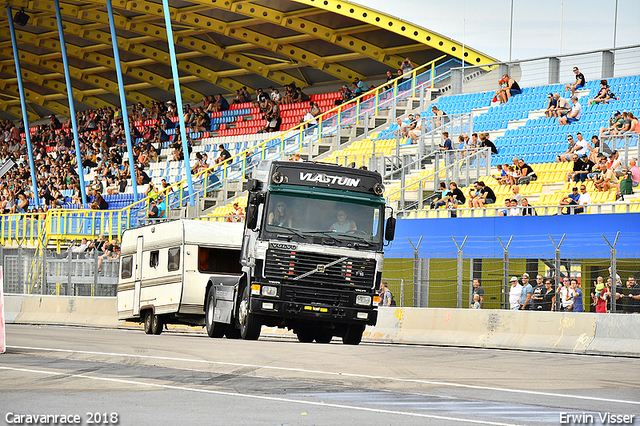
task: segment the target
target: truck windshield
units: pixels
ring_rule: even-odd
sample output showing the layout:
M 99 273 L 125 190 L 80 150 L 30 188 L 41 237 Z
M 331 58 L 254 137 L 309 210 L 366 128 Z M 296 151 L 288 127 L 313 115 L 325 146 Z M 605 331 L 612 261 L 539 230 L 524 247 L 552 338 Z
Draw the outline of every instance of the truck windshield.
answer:
M 337 200 L 301 197 L 272 193 L 269 199 L 265 218 L 266 224 L 264 228 L 266 232 L 275 233 L 279 235 L 287 235 L 287 238 L 303 242 L 316 242 L 319 238 L 324 243 L 341 245 L 371 247 L 378 246 L 381 242 L 383 210 L 382 205 L 373 203 L 363 204 Z

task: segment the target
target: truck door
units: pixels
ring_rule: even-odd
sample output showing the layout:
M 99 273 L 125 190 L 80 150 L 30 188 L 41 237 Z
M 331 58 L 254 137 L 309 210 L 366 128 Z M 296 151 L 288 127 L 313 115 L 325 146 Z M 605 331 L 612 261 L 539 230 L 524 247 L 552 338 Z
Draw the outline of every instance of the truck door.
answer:
M 134 289 L 133 312 L 133 316 L 138 316 L 140 313 L 141 281 L 142 279 L 142 264 L 143 236 L 138 236 L 137 240 L 137 244 L 135 264 L 135 282 Z

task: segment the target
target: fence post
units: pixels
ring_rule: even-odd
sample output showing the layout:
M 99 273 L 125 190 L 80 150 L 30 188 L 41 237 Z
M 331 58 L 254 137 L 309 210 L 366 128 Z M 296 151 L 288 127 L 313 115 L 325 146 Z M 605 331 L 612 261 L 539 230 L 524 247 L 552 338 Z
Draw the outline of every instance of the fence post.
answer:
M 97 250 L 94 250 L 94 282 L 92 286 L 91 293 L 92 298 L 93 297 L 97 295 L 96 294 L 98 287 L 99 276 L 98 265 L 99 262 Z
M 404 284 L 404 280 L 405 279 L 401 278 L 400 289 L 400 307 L 404 307 L 405 288 Z
M 472 257 L 471 259 L 469 259 L 470 263 L 469 270 L 469 305 L 470 307 L 473 301 L 473 290 L 474 270 L 474 260 Z
M 414 306 L 421 307 L 421 291 L 422 293 L 421 284 L 421 272 L 419 254 L 419 249 L 423 236 L 420 236 L 418 243 L 415 246 L 412 241 L 407 237 L 408 240 L 414 250 L 413 274 L 414 288 L 414 295 L 418 295 L 415 298 Z M 428 305 L 428 298 L 427 300 L 427 307 Z
M 68 278 L 66 292 L 65 290 L 65 295 L 70 295 L 71 291 L 72 283 L 72 275 L 73 261 L 72 263 L 73 254 L 70 249 L 68 257 Z
M 42 279 L 41 290 L 41 294 L 48 294 L 47 278 L 46 257 L 46 247 L 42 247 Z M 46 291 L 45 292 L 45 287 L 47 287 Z
M 549 233 L 549 236 L 555 248 L 555 273 L 556 279 L 555 286 L 556 290 L 560 288 L 561 280 L 561 252 L 560 247 L 566 235 L 566 232 L 562 237 L 560 241 L 557 246 L 553 238 Z M 555 310 L 560 312 L 561 304 L 561 299 L 560 295 L 556 292 L 556 305 Z
M 463 248 L 467 240 L 468 236 L 465 236 L 463 243 L 459 245 L 456 240 L 454 236 L 451 236 L 458 250 L 457 261 L 457 308 L 462 308 L 462 294 L 463 282 L 462 284 L 463 276 Z
M 618 231 L 614 240 L 613 244 L 609 243 L 609 242 L 605 236 L 601 234 L 603 238 L 611 248 L 611 276 L 612 280 L 611 297 L 611 312 L 616 314 L 616 310 L 617 276 L 617 252 L 616 248 L 617 242 L 620 232 Z
M 23 294 L 29 294 L 29 291 L 28 284 L 24 278 L 23 275 L 22 270 L 23 272 L 22 263 L 23 265 L 22 258 L 22 247 L 21 243 L 19 243 L 18 248 L 18 262 L 17 260 L 18 268 L 18 283 L 24 283 L 23 286 Z
M 513 234 L 509 240 L 506 247 L 502 242 L 499 236 L 496 236 L 503 249 L 503 296 L 504 310 L 510 310 L 509 301 L 509 285 L 510 287 L 509 278 L 509 248 L 511 243 L 513 239 Z
M 425 93 L 425 86 L 422 86 L 420 89 L 420 110 L 423 111 L 424 109 Z M 426 130 L 426 128 L 423 128 L 423 134 Z
M 369 112 L 366 112 L 364 116 L 364 138 L 367 138 L 369 134 Z

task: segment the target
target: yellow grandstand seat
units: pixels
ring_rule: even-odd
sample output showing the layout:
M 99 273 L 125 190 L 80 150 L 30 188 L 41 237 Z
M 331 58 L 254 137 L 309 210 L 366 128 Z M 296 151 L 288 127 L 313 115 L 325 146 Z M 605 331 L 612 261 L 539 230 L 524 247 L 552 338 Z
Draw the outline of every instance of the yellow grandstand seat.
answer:
M 427 211 L 425 210 L 420 210 L 419 212 L 418 210 L 417 217 L 419 219 L 423 219 L 427 218 Z
M 411 211 L 406 218 L 409 219 L 415 219 L 416 217 L 416 213 L 415 211 Z

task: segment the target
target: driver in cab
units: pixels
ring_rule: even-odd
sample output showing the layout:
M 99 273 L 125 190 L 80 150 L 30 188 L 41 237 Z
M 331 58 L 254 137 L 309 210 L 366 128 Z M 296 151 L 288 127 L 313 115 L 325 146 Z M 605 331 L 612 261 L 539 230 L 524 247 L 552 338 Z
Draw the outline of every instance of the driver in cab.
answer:
M 357 230 L 356 223 L 352 220 L 348 219 L 347 214 L 344 210 L 341 209 L 337 211 L 337 221 L 330 226 L 329 230 L 335 232 L 344 233 L 350 231 Z

